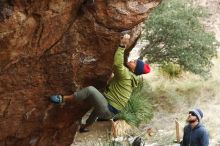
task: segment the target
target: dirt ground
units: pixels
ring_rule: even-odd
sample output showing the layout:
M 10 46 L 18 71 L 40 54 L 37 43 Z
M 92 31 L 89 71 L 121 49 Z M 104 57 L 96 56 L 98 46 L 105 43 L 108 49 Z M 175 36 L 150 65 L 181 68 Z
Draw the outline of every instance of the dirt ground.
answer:
M 74 143 L 70 146 L 100 146 L 104 143 L 106 143 L 108 142 L 110 138 L 111 128 L 111 122 L 109 121 L 103 121 L 101 122 L 97 122 L 90 128 L 90 132 L 82 133 L 77 133 L 76 136 Z
M 220 41 L 220 0 L 194 0 L 194 1 L 196 4 L 201 6 L 207 9 L 209 13 L 209 14 L 208 18 L 204 19 L 204 21 L 203 21 L 207 30 L 214 32 L 217 40 Z

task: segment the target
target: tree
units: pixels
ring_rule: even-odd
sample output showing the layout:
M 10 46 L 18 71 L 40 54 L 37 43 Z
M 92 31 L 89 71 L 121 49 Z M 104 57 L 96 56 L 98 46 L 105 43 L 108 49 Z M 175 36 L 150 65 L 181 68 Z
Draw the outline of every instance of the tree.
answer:
M 218 55 L 216 50 L 220 45 L 216 40 L 213 34 L 206 32 L 204 28 L 200 22 L 200 18 L 206 16 L 205 11 L 198 7 L 196 7 L 188 0 L 164 0 L 151 14 L 145 23 L 145 27 L 143 39 L 147 40 L 149 42 L 146 46 L 141 53 L 141 58 L 146 57 L 149 63 L 155 63 L 163 65 L 165 64 L 172 63 L 180 65 L 183 70 L 192 72 L 193 73 L 201 75 L 207 75 L 209 72 L 213 64 L 212 65 L 211 59 Z

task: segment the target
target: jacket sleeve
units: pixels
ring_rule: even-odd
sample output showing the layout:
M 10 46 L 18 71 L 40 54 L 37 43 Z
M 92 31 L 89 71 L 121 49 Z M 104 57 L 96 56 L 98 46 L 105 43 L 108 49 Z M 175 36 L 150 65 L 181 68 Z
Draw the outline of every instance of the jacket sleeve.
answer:
M 200 139 L 201 141 L 200 142 L 201 146 L 208 146 L 209 145 L 209 141 L 208 132 L 204 129 L 203 133 L 202 134 Z
M 116 50 L 114 57 L 114 63 L 113 68 L 114 76 L 118 79 L 128 78 L 129 76 L 129 71 L 124 65 L 124 53 L 125 49 L 120 47 Z

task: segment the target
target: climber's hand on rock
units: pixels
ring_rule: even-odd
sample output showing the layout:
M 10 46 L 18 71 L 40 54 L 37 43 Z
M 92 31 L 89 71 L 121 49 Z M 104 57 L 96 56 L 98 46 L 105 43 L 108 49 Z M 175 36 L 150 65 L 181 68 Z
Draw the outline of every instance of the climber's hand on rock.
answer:
M 129 43 L 130 39 L 130 35 L 128 34 L 124 34 L 121 38 L 120 42 L 120 46 L 126 48 Z

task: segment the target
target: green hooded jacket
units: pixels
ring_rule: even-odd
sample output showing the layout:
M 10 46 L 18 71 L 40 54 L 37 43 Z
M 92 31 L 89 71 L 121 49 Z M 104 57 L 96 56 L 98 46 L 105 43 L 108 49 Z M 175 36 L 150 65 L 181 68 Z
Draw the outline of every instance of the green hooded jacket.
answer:
M 137 87 L 141 79 L 140 76 L 136 76 L 134 73 L 130 72 L 128 68 L 124 66 L 124 54 L 125 48 L 123 48 L 119 47 L 116 52 L 114 56 L 114 60 L 113 69 L 114 76 L 110 82 L 109 83 L 104 92 L 104 94 L 109 104 L 111 105 L 118 110 L 122 110 L 126 105 L 129 99 L 134 88 Z

